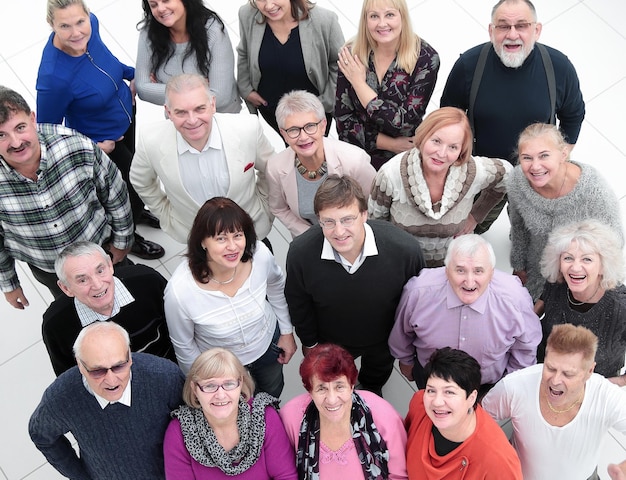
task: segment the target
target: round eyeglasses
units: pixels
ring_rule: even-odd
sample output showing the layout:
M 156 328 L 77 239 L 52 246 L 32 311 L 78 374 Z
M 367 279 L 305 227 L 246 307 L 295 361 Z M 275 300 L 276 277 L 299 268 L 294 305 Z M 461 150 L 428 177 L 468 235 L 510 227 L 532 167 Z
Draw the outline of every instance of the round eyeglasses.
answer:
M 358 217 L 358 215 L 353 216 L 348 216 L 338 219 L 340 220 L 330 219 L 320 219 L 319 223 L 324 229 L 329 230 L 336 228 L 338 222 L 344 227 L 351 227 L 355 221 Z
M 302 127 L 296 127 L 298 126 L 291 127 L 287 129 L 281 129 L 286 133 L 289 138 L 295 139 L 299 137 L 303 129 L 307 135 L 312 135 L 316 133 L 319 125 L 323 120 L 323 119 L 317 122 L 311 122 L 306 124 Z
M 200 390 L 204 393 L 216 393 L 220 387 L 225 391 L 231 391 L 239 387 L 241 383 L 240 379 L 235 380 L 230 380 L 225 382 L 221 384 L 209 383 L 205 385 L 202 385 L 196 382 L 196 384 Z

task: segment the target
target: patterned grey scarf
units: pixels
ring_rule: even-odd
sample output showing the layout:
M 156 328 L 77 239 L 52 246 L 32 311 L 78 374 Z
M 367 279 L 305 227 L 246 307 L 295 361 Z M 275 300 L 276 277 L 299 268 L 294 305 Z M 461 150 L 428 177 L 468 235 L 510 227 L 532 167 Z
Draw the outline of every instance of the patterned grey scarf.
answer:
M 251 406 L 240 396 L 238 408 L 237 425 L 239 435 L 239 443 L 231 450 L 227 452 L 218 442 L 214 432 L 208 423 L 201 408 L 195 408 L 184 405 L 172 412 L 171 416 L 179 420 L 185 445 L 191 457 L 201 464 L 207 467 L 217 467 L 228 475 L 237 475 L 243 473 L 256 463 L 261 453 L 265 436 L 265 409 L 269 404 L 278 409 L 279 400 L 267 393 L 259 393 L 253 400 Z

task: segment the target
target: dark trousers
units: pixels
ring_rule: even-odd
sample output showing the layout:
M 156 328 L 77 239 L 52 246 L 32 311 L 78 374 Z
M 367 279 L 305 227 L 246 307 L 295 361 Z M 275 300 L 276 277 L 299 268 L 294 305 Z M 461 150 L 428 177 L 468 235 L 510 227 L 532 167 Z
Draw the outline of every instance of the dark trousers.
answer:
M 390 354 L 387 340 L 380 343 L 363 347 L 345 347 L 355 359 L 361 357 L 361 367 L 359 373 L 358 380 L 362 388 L 373 392 L 379 394 L 392 373 L 394 361 L 394 357 Z
M 487 215 L 485 219 L 478 225 L 476 227 L 474 231 L 475 234 L 482 234 L 488 231 L 491 226 L 497 219 L 507 203 L 508 197 L 505 195 L 503 199 L 499 203 L 495 205 Z
M 133 157 L 135 152 L 135 132 L 136 128 L 135 119 L 135 106 L 133 109 L 133 118 L 129 127 L 121 140 L 115 143 L 115 149 L 107 156 L 113 161 L 120 171 L 121 175 L 127 186 L 128 190 L 134 224 L 137 225 L 139 219 L 144 208 L 144 204 L 132 185 L 129 178 L 129 174 Z

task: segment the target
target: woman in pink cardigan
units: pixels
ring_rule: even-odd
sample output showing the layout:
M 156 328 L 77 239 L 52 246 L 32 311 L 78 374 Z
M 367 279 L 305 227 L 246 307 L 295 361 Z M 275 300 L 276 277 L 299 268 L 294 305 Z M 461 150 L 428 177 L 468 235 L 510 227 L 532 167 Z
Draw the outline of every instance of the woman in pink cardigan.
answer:
M 304 232 L 318 221 L 313 209 L 313 199 L 319 186 L 329 174 L 348 175 L 356 179 L 365 192 L 369 192 L 376 172 L 370 164 L 370 156 L 359 147 L 324 136 L 327 122 L 322 102 L 314 95 L 301 89 L 284 95 L 281 99 L 276 110 L 277 123 L 288 148 L 272 157 L 268 162 L 266 172 L 269 188 L 269 204 L 271 212 L 286 226 L 294 237 Z
M 289 438 L 296 451 L 296 460 L 299 477 L 314 480 L 324 479 L 377 480 L 388 479 L 395 480 L 407 478 L 405 449 L 406 445 L 406 434 L 401 417 L 388 402 L 368 391 L 355 391 L 354 387 L 357 377 L 357 370 L 351 355 L 344 348 L 331 344 L 314 346 L 305 357 L 300 367 L 300 374 L 307 393 L 295 397 L 281 408 L 280 413 Z

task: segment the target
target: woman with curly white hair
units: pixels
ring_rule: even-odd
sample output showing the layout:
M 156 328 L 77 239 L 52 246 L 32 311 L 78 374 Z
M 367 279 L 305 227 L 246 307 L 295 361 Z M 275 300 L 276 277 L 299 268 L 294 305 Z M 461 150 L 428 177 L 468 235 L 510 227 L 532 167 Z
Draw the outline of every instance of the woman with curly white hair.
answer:
M 587 220 L 558 227 L 550 235 L 540 263 L 541 273 L 547 281 L 540 298 L 535 305 L 537 315 L 545 314 L 542 320 L 543 340 L 538 349 L 538 362 L 543 360 L 546 340 L 554 325 L 566 323 L 583 326 L 591 330 L 599 339 L 595 371 L 621 386 L 626 385 L 626 376 L 618 374 L 624 365 L 626 346 L 626 287 L 622 284 L 624 273 L 624 262 L 620 239 L 613 228 L 597 220 Z

